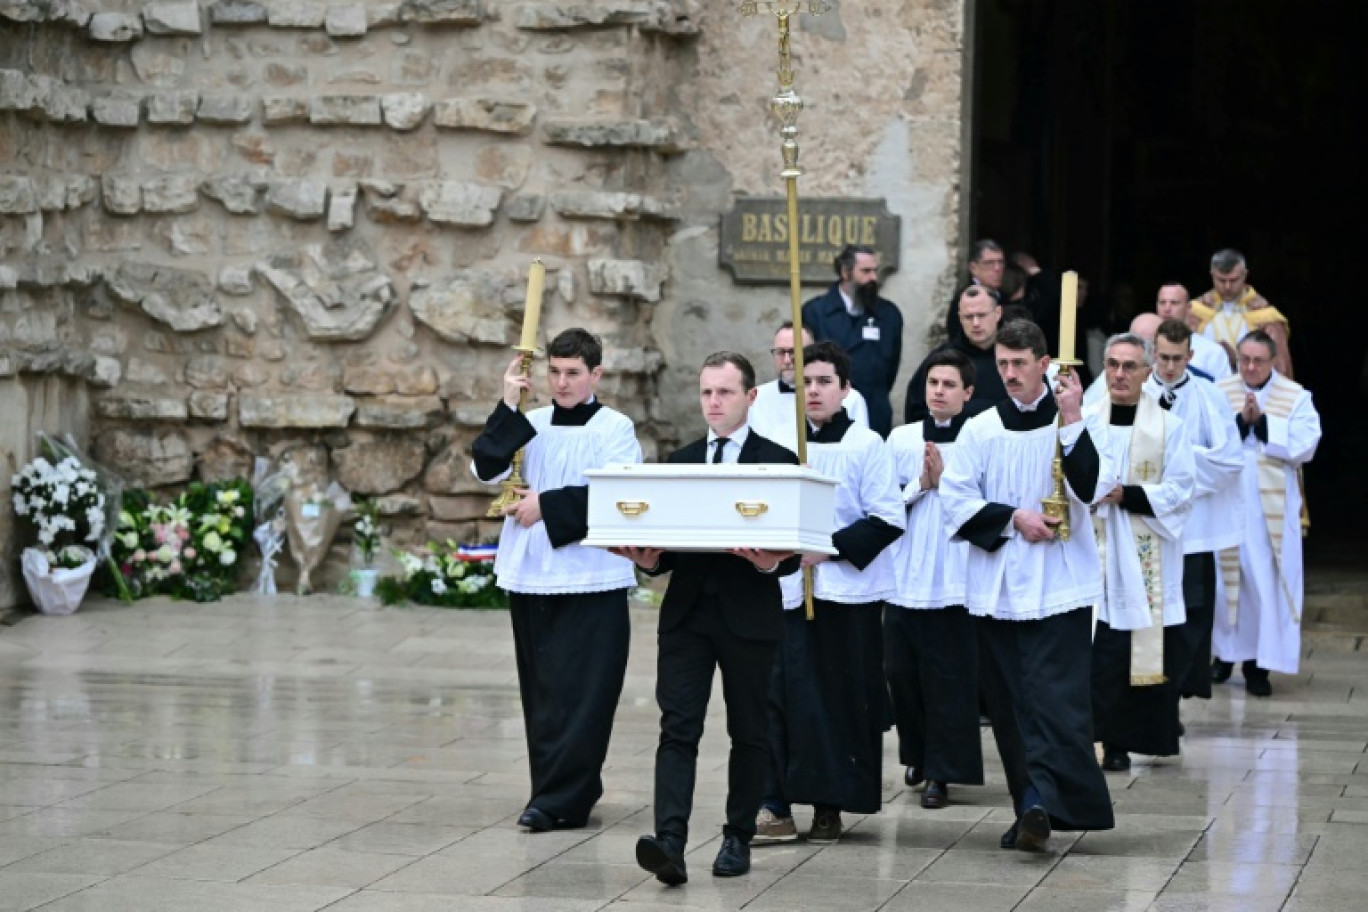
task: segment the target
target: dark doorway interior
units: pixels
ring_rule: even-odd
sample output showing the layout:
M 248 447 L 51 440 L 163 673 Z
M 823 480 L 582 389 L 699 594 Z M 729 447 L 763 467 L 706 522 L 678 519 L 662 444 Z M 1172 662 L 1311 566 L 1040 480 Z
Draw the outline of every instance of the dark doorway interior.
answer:
M 1362 36 L 1368 32 L 1368 5 L 1358 0 L 1108 0 L 977 0 L 974 46 L 974 164 L 972 232 L 1033 253 L 1046 265 L 1078 269 L 1114 305 L 1133 296 L 1141 308 L 1150 309 L 1159 284 L 1181 280 L 1195 295 L 1210 287 L 1207 265 L 1211 252 L 1229 246 L 1243 250 L 1250 264 L 1250 282 L 1290 318 L 1296 378 L 1312 391 L 1323 420 L 1324 439 L 1307 477 L 1313 525 L 1306 552 L 1310 561 L 1363 560 L 1368 548 L 1368 334 L 1363 289 L 1368 261 L 1361 229 L 1368 178 L 1368 129 L 1363 122 L 1368 75 Z

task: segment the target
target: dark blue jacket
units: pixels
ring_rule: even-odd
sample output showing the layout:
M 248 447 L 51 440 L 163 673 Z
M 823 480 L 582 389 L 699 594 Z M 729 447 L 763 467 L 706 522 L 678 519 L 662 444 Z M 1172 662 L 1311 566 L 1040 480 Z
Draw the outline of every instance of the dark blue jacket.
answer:
M 892 428 L 892 413 L 890 395 L 900 365 L 903 327 L 903 319 L 896 305 L 882 297 L 860 317 L 852 317 L 846 310 L 837 284 L 833 283 L 828 292 L 807 302 L 803 308 L 803 326 L 810 330 L 817 341 L 832 341 L 847 351 L 852 359 L 851 385 L 863 395 L 867 403 L 871 428 L 886 438 Z M 865 326 L 877 327 L 880 333 L 877 341 L 864 339 Z

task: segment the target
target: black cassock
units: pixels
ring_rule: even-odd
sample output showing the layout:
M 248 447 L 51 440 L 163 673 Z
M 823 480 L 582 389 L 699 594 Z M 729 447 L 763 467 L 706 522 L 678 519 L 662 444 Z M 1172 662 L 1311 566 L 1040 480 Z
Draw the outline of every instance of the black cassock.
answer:
M 527 804 L 571 825 L 583 825 L 603 791 L 601 776 L 626 671 L 630 633 L 627 588 L 607 591 L 548 595 L 510 592 L 510 609 L 531 776 L 531 795 Z M 525 416 L 500 402 L 472 447 L 477 475 L 488 480 L 508 469 L 515 452 L 534 438 L 535 430 Z M 553 548 L 580 541 L 587 533 L 588 488 L 576 486 L 538 493 L 544 522 Z M 596 401 L 565 409 L 553 404 L 552 424 L 583 427 L 602 406 Z
M 857 605 L 814 599 L 815 620 L 807 621 L 802 608 L 784 611 L 784 632 L 775 657 L 771 688 L 770 739 L 774 765 L 767 793 L 767 802 L 810 804 L 857 813 L 879 812 L 882 799 L 882 733 L 891 727 L 891 708 L 882 670 L 882 601 Z M 832 534 L 838 557 L 863 570 L 901 534 L 901 530 L 871 515 Z M 852 424 L 842 411 L 816 434 L 809 433 L 809 442 L 838 443 Z
M 1187 638 L 1188 668 L 1179 675 L 1179 688 L 1181 697 L 1212 698 L 1212 685 L 1210 667 L 1216 591 L 1216 571 L 1215 556 L 1211 551 L 1184 555 L 1183 589 L 1187 620 L 1183 627 Z

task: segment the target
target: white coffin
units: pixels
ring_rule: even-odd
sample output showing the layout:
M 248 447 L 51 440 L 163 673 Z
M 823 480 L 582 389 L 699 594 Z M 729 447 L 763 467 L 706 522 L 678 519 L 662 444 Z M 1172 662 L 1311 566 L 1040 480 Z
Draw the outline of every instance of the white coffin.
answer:
M 679 551 L 716 551 L 739 547 L 835 554 L 830 537 L 834 526 L 836 481 L 807 467 L 765 464 L 631 464 L 586 471 L 589 480 L 588 535 L 581 544 L 601 547 L 624 546 L 653 547 Z

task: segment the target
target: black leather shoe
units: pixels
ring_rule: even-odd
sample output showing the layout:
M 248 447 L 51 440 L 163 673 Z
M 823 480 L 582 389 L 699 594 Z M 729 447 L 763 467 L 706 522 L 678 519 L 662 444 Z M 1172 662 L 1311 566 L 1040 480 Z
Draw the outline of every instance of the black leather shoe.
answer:
M 916 767 L 907 767 L 905 771 L 904 782 L 909 787 L 915 787 L 925 781 L 925 777 L 921 770 Z
M 999 842 L 1000 848 L 1009 850 L 1015 848 L 1017 840 L 1018 828 L 1016 823 L 1013 823 L 1001 837 Z
M 1104 753 L 1100 768 L 1108 772 L 1121 772 L 1128 771 L 1131 767 L 1131 761 L 1126 751 L 1111 747 L 1104 746 Z
M 1265 697 L 1271 696 L 1272 690 L 1268 671 L 1258 667 L 1254 661 L 1246 661 L 1242 666 L 1242 671 L 1245 681 L 1245 689 L 1250 696 Z
M 1018 821 L 1015 848 L 1022 851 L 1037 852 L 1045 851 L 1047 842 L 1051 834 L 1051 828 L 1048 814 L 1042 805 L 1035 805 L 1024 812 Z
M 636 859 L 643 869 L 654 874 L 660 882 L 671 886 L 684 884 L 688 881 L 682 847 L 673 840 L 665 837 L 643 836 L 638 839 L 636 846 Z
M 1229 680 L 1233 672 L 1233 663 L 1223 661 L 1219 659 L 1214 659 L 1211 668 L 1211 680 L 1215 683 L 1223 683 Z
M 925 809 L 943 809 L 948 803 L 948 787 L 945 783 L 928 779 L 921 800 L 921 806 Z
M 750 851 L 750 845 L 737 836 L 726 835 L 712 867 L 712 875 L 720 877 L 733 877 L 747 874 L 751 868 Z
M 517 825 L 535 833 L 551 831 L 556 828 L 556 820 L 550 815 L 533 806 L 528 806 L 518 819 Z
M 1178 722 L 1177 731 L 1179 737 L 1186 737 L 1186 729 L 1184 724 L 1181 720 Z

